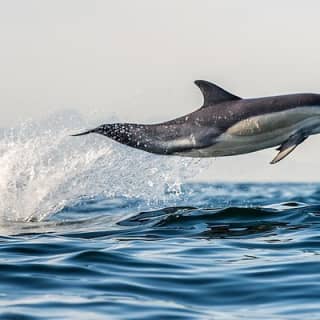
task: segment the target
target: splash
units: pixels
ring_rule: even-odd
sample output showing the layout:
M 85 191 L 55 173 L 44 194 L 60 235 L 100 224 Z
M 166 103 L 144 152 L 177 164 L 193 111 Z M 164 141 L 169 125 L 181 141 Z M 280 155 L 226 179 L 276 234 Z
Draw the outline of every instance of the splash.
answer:
M 109 198 L 118 196 L 143 199 L 151 201 L 164 198 L 169 194 L 179 194 L 181 182 L 197 174 L 201 169 L 209 164 L 208 160 L 188 159 L 189 158 L 156 156 L 118 144 L 98 135 L 92 135 L 80 138 L 69 137 L 70 134 L 92 126 L 82 120 L 78 114 L 70 114 L 55 115 L 40 123 L 29 121 L 13 129 L 3 130 L 0 135 L 0 221 L 17 221 L 44 220 L 67 205 L 71 205 L 80 199 L 100 196 Z

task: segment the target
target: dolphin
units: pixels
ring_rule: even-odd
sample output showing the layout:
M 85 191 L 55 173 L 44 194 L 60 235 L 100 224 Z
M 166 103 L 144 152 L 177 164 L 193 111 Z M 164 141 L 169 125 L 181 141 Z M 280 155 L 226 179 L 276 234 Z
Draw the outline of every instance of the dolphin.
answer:
M 195 83 L 201 91 L 204 99 L 203 104 L 200 108 L 189 114 L 163 123 L 151 124 L 119 123 L 105 124 L 93 129 L 72 136 L 79 136 L 94 133 L 102 134 L 122 144 L 156 154 L 165 155 L 175 155 L 187 157 L 214 157 L 231 156 L 253 152 L 272 147 L 277 147 L 278 153 L 271 162 L 271 164 L 277 163 L 289 154 L 309 136 L 320 133 L 320 94 L 305 93 L 245 99 L 231 93 L 212 83 L 202 80 L 196 80 Z

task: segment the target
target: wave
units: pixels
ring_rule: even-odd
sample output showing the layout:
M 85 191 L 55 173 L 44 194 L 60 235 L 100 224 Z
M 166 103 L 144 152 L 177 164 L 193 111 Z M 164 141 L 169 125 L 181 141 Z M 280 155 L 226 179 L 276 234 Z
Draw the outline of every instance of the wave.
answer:
M 302 229 L 309 229 L 319 223 L 320 206 L 316 204 L 310 205 L 305 203 L 291 202 L 262 206 L 249 207 L 231 206 L 227 207 L 201 208 L 189 206 L 176 206 L 138 212 L 129 208 L 119 212 L 111 212 L 105 201 L 94 200 L 95 204 L 105 208 L 104 212 L 94 212 L 91 205 L 85 200 L 82 204 L 82 211 L 88 214 L 82 216 L 78 206 L 66 209 L 59 213 L 56 218 L 47 221 L 33 222 L 28 224 L 21 222 L 11 222 L 1 229 L 1 234 L 11 234 L 28 235 L 54 232 L 69 238 L 82 238 L 89 239 L 100 238 L 127 241 L 138 239 L 143 239 L 148 241 L 173 238 L 178 239 L 194 238 L 203 239 L 241 238 L 276 237 L 290 233 L 297 232 Z

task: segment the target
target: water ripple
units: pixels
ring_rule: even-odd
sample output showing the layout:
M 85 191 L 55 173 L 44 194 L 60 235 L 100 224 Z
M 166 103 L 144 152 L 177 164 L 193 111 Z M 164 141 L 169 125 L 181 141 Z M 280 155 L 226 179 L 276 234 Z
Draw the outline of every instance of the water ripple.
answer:
M 320 226 L 320 186 L 297 184 L 235 184 L 189 184 L 182 187 L 186 196 L 175 200 L 175 205 L 164 207 L 157 205 L 147 205 L 138 199 L 132 200 L 122 197 L 84 199 L 73 206 L 68 206 L 46 221 L 2 223 L 0 242 L 0 318 L 7 319 L 104 319 L 114 319 L 318 319 L 320 291 Z

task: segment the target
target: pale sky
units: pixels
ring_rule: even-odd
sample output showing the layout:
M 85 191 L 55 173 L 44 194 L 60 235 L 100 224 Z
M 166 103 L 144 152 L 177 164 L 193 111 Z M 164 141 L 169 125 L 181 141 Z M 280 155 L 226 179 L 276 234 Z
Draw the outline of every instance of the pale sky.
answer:
M 320 2 L 315 0 L 298 1 L 288 0 L 270 0 L 266 1 L 246 0 L 160 0 L 115 0 L 111 1 L 77 0 L 0 0 L 0 106 L 1 110 L 0 127 L 11 127 L 28 118 L 39 119 L 59 110 L 72 109 L 81 112 L 84 116 L 96 118 L 96 124 L 104 123 L 106 119 L 116 116 L 120 121 L 147 122 L 171 119 L 194 110 L 200 106 L 203 97 L 192 82 L 197 79 L 209 80 L 242 97 L 254 97 L 299 92 L 320 92 Z M 246 181 L 320 181 L 319 160 L 320 136 L 310 138 L 300 146 L 286 159 L 275 165 L 268 165 L 276 152 L 272 150 L 241 156 L 217 159 L 212 167 L 201 175 L 200 179 L 215 181 L 227 180 Z

